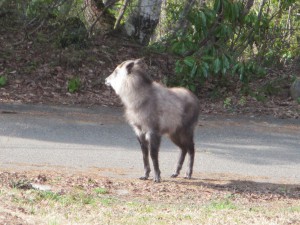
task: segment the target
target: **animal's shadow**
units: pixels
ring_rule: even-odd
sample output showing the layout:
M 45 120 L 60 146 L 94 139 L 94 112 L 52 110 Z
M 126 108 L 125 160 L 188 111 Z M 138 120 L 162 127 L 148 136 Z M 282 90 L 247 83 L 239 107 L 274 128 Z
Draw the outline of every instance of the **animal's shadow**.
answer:
M 296 200 L 300 199 L 300 184 L 270 183 L 272 182 L 261 182 L 250 180 L 219 179 L 204 179 L 194 178 L 190 180 L 179 179 L 181 180 L 170 180 L 170 182 L 175 182 L 178 184 L 191 187 L 198 189 L 210 189 L 215 191 L 224 192 L 230 193 L 234 195 L 239 195 L 254 199 L 262 199 L 266 200 L 273 199 L 296 199 Z

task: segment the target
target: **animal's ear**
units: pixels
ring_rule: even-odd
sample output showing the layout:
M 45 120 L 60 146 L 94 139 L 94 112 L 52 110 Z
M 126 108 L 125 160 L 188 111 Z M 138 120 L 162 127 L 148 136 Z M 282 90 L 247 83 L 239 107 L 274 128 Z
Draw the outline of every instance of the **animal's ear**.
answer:
M 130 62 L 132 63 L 129 63 L 126 67 L 128 73 L 129 75 L 132 71 L 133 65 L 134 67 L 134 62 Z
M 136 58 L 135 63 L 140 64 L 144 62 L 144 57 L 138 59 L 137 60 Z

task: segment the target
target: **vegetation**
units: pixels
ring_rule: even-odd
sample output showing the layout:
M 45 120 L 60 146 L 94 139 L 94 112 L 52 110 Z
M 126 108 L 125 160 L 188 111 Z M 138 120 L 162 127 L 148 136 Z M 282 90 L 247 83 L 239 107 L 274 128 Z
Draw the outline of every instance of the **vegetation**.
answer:
M 168 0 L 165 7 L 164 17 L 160 17 L 163 28 L 163 34 L 152 44 L 162 49 L 165 43 L 167 47 L 163 51 L 170 51 L 179 56 L 176 66 L 177 77 L 175 82 L 188 87 L 193 90 L 207 79 L 217 79 L 222 76 L 238 75 L 240 79 L 246 82 L 251 78 L 251 74 L 262 76 L 264 71 L 262 66 L 282 63 L 288 63 L 299 54 L 299 48 L 300 34 L 299 30 L 300 18 L 299 13 L 300 5 L 294 0 L 283 1 L 279 0 L 270 1 L 262 0 L 235 1 L 227 0 L 192 1 Z M 117 27 L 125 23 L 136 5 L 133 1 L 108 1 L 105 7 L 101 1 L 97 0 L 86 1 L 87 5 L 81 0 L 31 0 L 23 1 L 17 0 L 11 1 L 1 0 L 1 15 L 15 13 L 19 18 L 24 20 L 26 35 L 31 36 L 44 26 L 51 26 L 58 29 L 61 33 L 59 41 L 62 47 L 78 42 L 84 45 L 86 41 L 87 30 L 94 28 L 94 23 L 89 26 L 83 7 L 97 6 L 102 5 L 102 12 L 99 7 L 99 17 L 104 16 L 100 13 L 109 10 L 111 16 L 115 16 L 118 21 Z M 179 21 L 183 26 L 179 27 L 173 26 L 173 21 Z M 81 23 L 85 23 L 88 29 L 83 28 Z M 190 3 L 188 11 L 185 7 Z
M 78 175 L 78 171 L 73 175 L 53 172 L 40 174 L 33 172 L 21 173 L 0 171 L 0 195 L 1 199 L 0 214 L 0 224 L 7 224 L 117 224 L 266 224 L 296 224 L 300 223 L 299 192 L 299 185 L 293 184 L 281 184 L 259 183 L 234 177 L 224 179 L 224 175 L 206 174 L 205 178 L 187 181 L 182 179 L 170 180 L 154 185 L 152 181 L 143 181 L 127 179 L 105 178 L 86 173 Z M 51 190 L 44 191 L 31 188 L 23 184 L 28 183 L 39 182 L 51 186 Z
M 248 1 L 246 5 L 245 1 L 213 0 L 215 1 L 207 1 L 207 4 L 195 4 L 187 14 L 185 26 L 181 29 L 177 30 L 176 35 L 167 33 L 165 37 L 165 42 L 167 47 L 163 51 L 170 51 L 179 56 L 179 58 L 176 64 L 176 71 L 178 75 L 173 82 L 182 86 L 185 86 L 194 91 L 199 87 L 207 80 L 236 79 L 231 76 L 237 76 L 241 81 L 247 84 L 251 79 L 264 76 L 266 72 L 264 68 L 266 66 L 271 67 L 290 63 L 294 58 L 299 56 L 299 30 L 300 18 L 296 13 L 300 6 L 293 1 Z M 171 21 L 179 21 L 184 5 L 169 3 Z M 154 44 L 158 45 L 161 49 L 160 42 Z
M 78 77 L 74 78 L 73 78 L 69 80 L 68 85 L 68 91 L 71 93 L 73 93 L 79 90 L 80 86 L 80 81 Z
M 0 76 L 0 87 L 5 86 L 7 82 L 7 78 L 3 76 Z
M 130 35 L 131 41 L 141 42 L 143 51 L 137 50 L 141 55 L 167 55 L 171 58 L 172 70 L 162 78 L 164 83 L 170 86 L 184 86 L 200 96 L 202 90 L 207 91 L 206 95 L 213 99 L 222 98 L 223 108 L 232 111 L 247 104 L 251 98 L 264 103 L 271 96 L 279 95 L 286 96 L 287 88 L 298 75 L 299 69 L 295 68 L 287 73 L 283 72 L 277 76 L 273 71 L 286 68 L 292 68 L 299 64 L 300 58 L 300 27 L 299 2 L 295 0 L 196 0 L 168 0 L 163 3 L 157 0 L 104 0 L 0 0 L 0 15 L 3 32 L 11 32 L 18 33 L 10 44 L 2 47 L 1 58 L 7 62 L 13 59 L 17 64 L 25 61 L 16 49 L 23 44 L 24 48 L 33 48 L 38 49 L 47 46 L 51 46 L 51 61 L 48 66 L 52 66 L 55 74 L 61 71 L 58 67 L 64 67 L 75 69 L 64 77 L 64 84 L 52 84 L 72 93 L 88 86 L 84 83 L 90 78 L 74 77 L 82 73 L 82 68 L 89 62 L 97 63 L 99 56 L 105 58 L 102 63 L 112 62 L 119 50 L 114 45 L 102 50 L 103 42 L 110 42 L 110 37 Z M 42 67 L 49 60 L 48 56 L 41 60 L 37 57 L 31 60 L 26 59 L 26 68 L 19 68 L 23 74 L 30 74 Z M 16 68 L 4 68 L 5 64 L 0 62 L 1 87 L 8 86 L 6 80 L 12 81 L 11 77 L 6 75 L 13 72 Z M 236 99 L 233 99 L 232 86 L 235 86 Z M 28 58 L 41 53 L 32 53 L 28 51 Z M 92 80 L 91 83 L 99 84 L 99 80 Z M 147 18 L 145 12 L 152 12 Z M 136 57 L 129 53 L 127 57 Z M 99 38 L 104 41 L 98 44 Z M 257 80 L 260 84 L 256 85 Z
M 200 99 L 203 112 L 209 114 L 215 113 L 215 108 L 207 105 L 208 98 L 213 99 L 220 98 L 220 108 L 230 112 L 248 112 L 238 110 L 239 107 L 252 106 L 254 102 L 265 103 L 271 95 L 271 106 L 267 105 L 268 113 L 281 118 L 291 117 L 299 118 L 300 97 L 296 99 L 298 106 L 295 111 L 287 109 L 287 96 L 282 89 L 289 90 L 290 84 L 299 76 L 300 66 L 300 2 L 292 0 L 167 0 L 163 5 L 160 1 L 152 0 L 153 4 L 145 4 L 156 11 L 150 18 L 140 17 L 139 6 L 151 1 L 149 0 L 34 0 L 0 0 L 0 102 L 11 101 L 38 103 L 43 102 L 59 104 L 114 105 L 117 101 L 110 90 L 104 89 L 103 78 L 109 74 L 119 61 L 134 57 L 149 56 L 153 71 L 157 65 L 164 66 L 165 77 L 158 76 L 154 79 L 161 79 L 168 85 L 178 85 L 186 87 L 205 98 Z M 64 174 L 48 175 L 46 181 L 35 175 L 1 172 L 0 171 L 0 224 L 98 224 L 101 217 L 101 224 L 282 224 L 300 224 L 299 185 L 268 184 L 251 182 L 244 178 L 240 179 L 233 177 L 225 181 L 223 174 L 212 178 L 212 173 L 198 180 L 168 180 L 158 185 L 137 181 L 100 178 L 95 179 L 76 176 L 68 177 Z M 35 190 L 32 185 L 33 181 L 52 186 L 50 191 Z M 129 36 L 130 44 L 126 41 L 127 48 L 123 44 L 125 35 Z M 272 97 L 276 95 L 285 96 L 276 101 Z M 285 68 L 294 66 L 295 70 L 286 72 Z M 278 113 L 280 105 L 282 114 Z

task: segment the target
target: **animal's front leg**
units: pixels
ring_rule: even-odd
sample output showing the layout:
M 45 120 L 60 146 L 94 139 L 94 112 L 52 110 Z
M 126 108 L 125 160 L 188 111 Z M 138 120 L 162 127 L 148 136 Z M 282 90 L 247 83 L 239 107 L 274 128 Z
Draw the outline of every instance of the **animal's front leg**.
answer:
M 148 143 L 145 137 L 145 134 L 142 133 L 136 130 L 138 140 L 140 144 L 143 155 L 144 171 L 144 176 L 140 177 L 141 180 L 147 180 L 149 176 L 151 170 L 150 169 L 149 156 Z
M 154 133 L 147 133 L 147 135 L 146 139 L 147 139 L 149 143 L 149 147 L 150 153 L 152 159 L 154 170 L 154 182 L 160 182 L 160 173 L 158 156 L 159 152 L 159 148 L 161 140 L 161 136 Z

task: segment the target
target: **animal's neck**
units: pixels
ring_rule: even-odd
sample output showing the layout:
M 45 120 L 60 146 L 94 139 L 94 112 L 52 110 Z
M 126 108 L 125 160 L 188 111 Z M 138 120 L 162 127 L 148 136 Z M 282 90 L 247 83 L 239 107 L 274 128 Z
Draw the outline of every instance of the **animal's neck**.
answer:
M 132 87 L 128 89 L 127 89 L 126 93 L 123 93 L 120 97 L 127 110 L 133 110 L 140 107 L 143 104 L 148 100 L 151 94 L 151 85 L 150 85 L 146 87 Z

